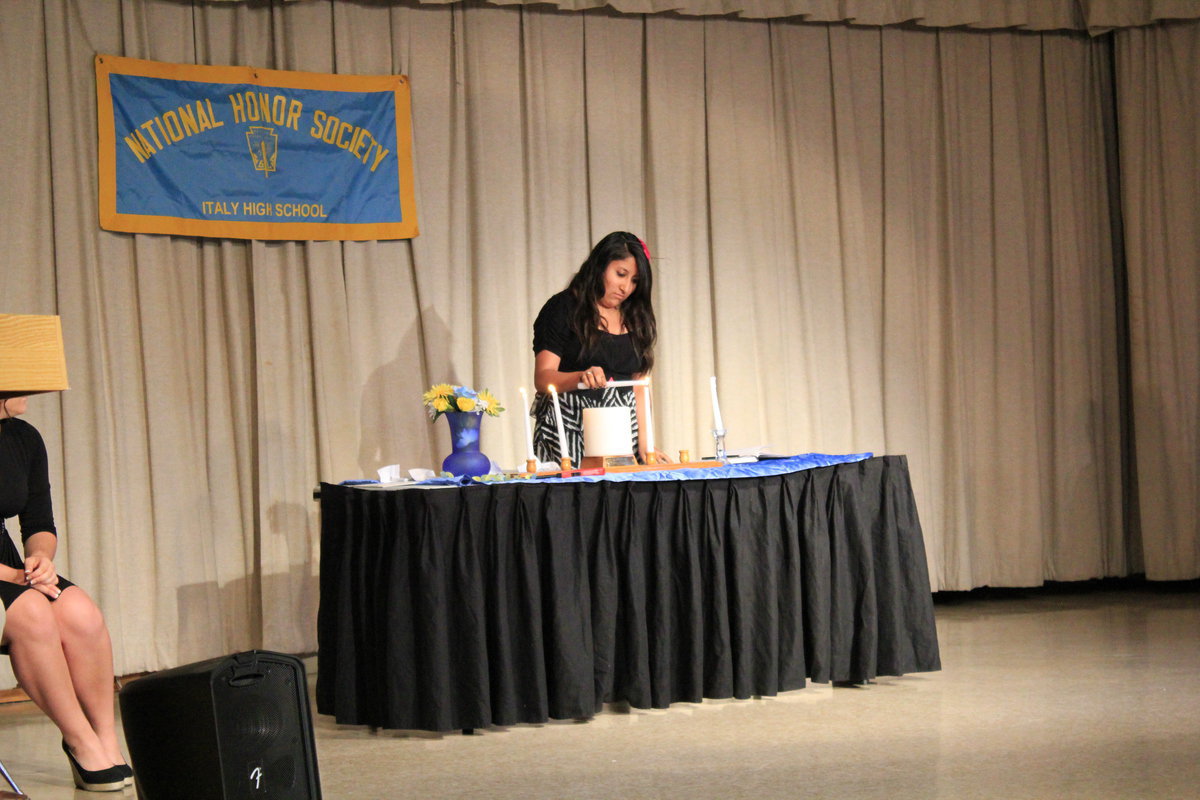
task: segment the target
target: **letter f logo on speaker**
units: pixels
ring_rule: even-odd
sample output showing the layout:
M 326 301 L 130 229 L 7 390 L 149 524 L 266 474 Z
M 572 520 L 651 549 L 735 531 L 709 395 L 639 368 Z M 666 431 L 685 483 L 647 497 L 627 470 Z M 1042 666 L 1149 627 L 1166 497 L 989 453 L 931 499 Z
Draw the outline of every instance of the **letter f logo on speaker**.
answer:
M 248 776 L 251 791 L 256 792 L 265 792 L 266 788 L 263 784 L 264 775 L 261 762 L 249 764 L 250 768 Z

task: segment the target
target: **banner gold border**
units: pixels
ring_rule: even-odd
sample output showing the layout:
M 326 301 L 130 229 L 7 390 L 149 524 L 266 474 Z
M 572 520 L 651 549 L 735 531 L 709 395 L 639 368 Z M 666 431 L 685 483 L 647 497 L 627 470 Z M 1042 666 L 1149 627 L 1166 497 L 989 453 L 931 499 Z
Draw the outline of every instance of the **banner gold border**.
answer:
M 412 159 L 411 90 L 406 75 L 348 75 L 262 69 L 253 67 L 176 64 L 101 54 L 95 55 L 99 155 L 98 159 L 99 223 L 102 229 L 119 232 L 226 238 L 276 240 L 336 240 L 357 241 L 412 238 L 418 234 Z M 392 91 L 395 100 L 396 150 L 402 223 L 339 223 L 230 221 L 119 213 L 116 208 L 116 137 L 109 75 L 118 74 L 201 82 L 245 84 L 265 87 L 364 92 Z

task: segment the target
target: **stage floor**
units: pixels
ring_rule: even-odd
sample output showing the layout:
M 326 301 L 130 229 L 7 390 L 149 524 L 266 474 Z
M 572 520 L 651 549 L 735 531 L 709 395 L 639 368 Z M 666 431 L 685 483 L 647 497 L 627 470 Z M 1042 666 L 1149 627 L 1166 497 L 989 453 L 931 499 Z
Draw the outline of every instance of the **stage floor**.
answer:
M 387 732 L 338 726 L 328 717 L 317 717 L 316 738 L 324 796 L 330 800 L 376 799 L 619 798 L 839 798 L 1005 798 L 1189 798 L 1200 782 L 1200 594 L 1193 586 L 1186 591 L 1143 589 L 1004 592 L 985 597 L 957 596 L 935 606 L 943 666 L 940 672 L 888 678 L 857 688 L 815 684 L 771 699 L 677 704 L 663 711 L 610 710 L 585 723 L 561 722 L 482 731 L 475 735 Z M 28 703 L 0 707 L 0 756 L 33 800 L 98 797 L 74 791 L 55 729 Z

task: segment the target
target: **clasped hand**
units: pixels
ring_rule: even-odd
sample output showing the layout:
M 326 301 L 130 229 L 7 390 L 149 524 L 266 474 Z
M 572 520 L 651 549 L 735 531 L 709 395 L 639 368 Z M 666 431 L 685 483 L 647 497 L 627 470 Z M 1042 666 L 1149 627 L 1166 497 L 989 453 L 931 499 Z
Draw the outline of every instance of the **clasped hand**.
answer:
M 24 564 L 24 576 L 27 584 L 53 599 L 57 598 L 60 593 L 58 586 L 58 575 L 53 562 L 48 556 L 37 554 L 26 558 Z

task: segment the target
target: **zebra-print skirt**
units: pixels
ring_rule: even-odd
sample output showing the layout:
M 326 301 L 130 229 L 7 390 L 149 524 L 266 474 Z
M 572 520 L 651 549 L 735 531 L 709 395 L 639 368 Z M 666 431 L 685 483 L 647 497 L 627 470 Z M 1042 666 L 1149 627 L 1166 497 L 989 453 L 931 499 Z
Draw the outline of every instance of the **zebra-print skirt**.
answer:
M 632 409 L 632 453 L 638 453 L 638 425 L 634 392 L 630 386 L 597 390 L 578 390 L 558 394 L 562 411 L 564 432 L 573 465 L 580 465 L 583 455 L 582 412 L 584 408 L 625 406 Z M 537 394 L 529 412 L 536 418 L 533 434 L 535 454 L 539 461 L 556 463 L 561 459 L 553 403 L 549 394 Z

